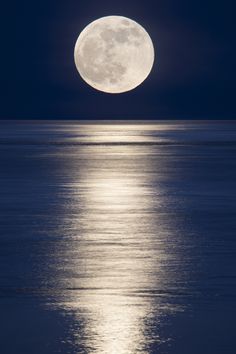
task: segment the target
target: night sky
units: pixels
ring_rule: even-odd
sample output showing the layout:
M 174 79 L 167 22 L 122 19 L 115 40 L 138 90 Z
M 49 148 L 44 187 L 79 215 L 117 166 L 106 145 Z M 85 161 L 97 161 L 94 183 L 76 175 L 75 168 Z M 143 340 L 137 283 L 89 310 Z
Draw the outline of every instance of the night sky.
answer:
M 80 0 L 54 1 L 44 0 L 36 1 L 28 0 L 22 1 L 16 0 L 2 5 L 2 47 L 1 54 L 3 62 L 2 69 L 0 119 L 232 119 L 236 119 L 235 93 L 236 71 L 235 9 L 232 1 L 195 0 L 191 1 L 175 0 L 127 0 L 111 1 Z M 154 44 L 156 55 L 156 60 L 151 74 L 145 82 L 135 90 L 117 95 L 106 94 L 93 89 L 81 79 L 74 64 L 73 53 L 76 40 L 79 34 L 87 24 L 100 17 L 110 15 L 119 15 L 128 17 L 138 22 L 149 32 Z

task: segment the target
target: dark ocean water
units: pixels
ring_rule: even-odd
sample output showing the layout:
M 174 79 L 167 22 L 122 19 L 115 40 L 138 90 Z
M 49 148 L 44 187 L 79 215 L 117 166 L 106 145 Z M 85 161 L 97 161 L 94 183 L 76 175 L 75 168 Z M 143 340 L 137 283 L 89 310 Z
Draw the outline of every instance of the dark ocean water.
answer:
M 1 354 L 91 354 L 236 354 L 235 330 L 236 310 L 236 122 L 182 122 L 95 124 L 59 122 L 4 122 L 0 123 L 0 348 Z

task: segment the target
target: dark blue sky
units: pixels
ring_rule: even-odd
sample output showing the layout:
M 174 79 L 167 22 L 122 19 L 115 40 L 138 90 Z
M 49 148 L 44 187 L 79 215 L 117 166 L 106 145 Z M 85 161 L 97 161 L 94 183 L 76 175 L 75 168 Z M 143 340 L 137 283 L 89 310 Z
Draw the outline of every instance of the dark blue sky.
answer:
M 175 0 L 146 0 L 142 1 L 134 0 L 105 1 L 77 0 L 57 1 L 43 0 L 36 2 L 31 0 L 15 1 L 2 5 L 3 20 L 2 67 L 0 119 L 182 119 L 236 119 L 235 101 L 236 63 L 236 39 L 235 10 L 233 1 L 196 0 L 191 1 Z M 151 75 L 142 85 L 133 91 L 118 95 L 111 95 L 94 90 L 82 81 L 75 68 L 73 57 L 74 44 L 81 30 L 90 22 L 100 17 L 108 15 L 120 15 L 130 17 L 146 28 L 153 40 L 156 53 L 156 61 Z

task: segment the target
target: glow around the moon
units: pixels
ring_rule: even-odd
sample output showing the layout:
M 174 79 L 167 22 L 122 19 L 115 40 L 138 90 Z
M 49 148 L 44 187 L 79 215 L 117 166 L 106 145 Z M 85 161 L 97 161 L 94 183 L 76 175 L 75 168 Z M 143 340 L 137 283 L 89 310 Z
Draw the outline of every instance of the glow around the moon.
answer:
M 133 89 L 142 83 L 148 76 L 152 68 L 154 61 L 154 49 L 152 41 L 145 29 L 136 22 L 125 17 L 117 16 L 107 16 L 99 19 L 89 24 L 81 33 L 78 38 L 75 46 L 74 55 L 76 67 L 81 76 L 89 85 L 98 90 L 110 93 L 122 93 Z

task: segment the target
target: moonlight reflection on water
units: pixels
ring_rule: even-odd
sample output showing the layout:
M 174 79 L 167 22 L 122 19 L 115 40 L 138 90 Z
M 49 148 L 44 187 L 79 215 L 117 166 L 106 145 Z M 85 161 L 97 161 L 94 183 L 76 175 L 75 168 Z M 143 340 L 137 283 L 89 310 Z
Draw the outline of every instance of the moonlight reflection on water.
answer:
M 73 330 L 75 340 L 81 352 L 121 354 L 142 352 L 147 353 L 148 348 L 153 342 L 161 344 L 170 339 L 157 335 L 157 324 L 165 313 L 181 310 L 181 306 L 172 306 L 170 302 L 161 302 L 167 283 L 174 285 L 178 278 L 177 267 L 173 270 L 170 265 L 180 256 L 173 250 L 177 247 L 170 238 L 175 236 L 169 234 L 170 224 L 174 228 L 174 221 L 168 220 L 168 229 L 164 227 L 167 220 L 163 220 L 163 205 L 165 201 L 165 192 L 159 185 L 161 181 L 154 174 L 146 175 L 146 171 L 152 170 L 153 160 L 141 154 L 137 147 L 129 146 L 81 147 L 80 158 L 74 155 L 70 163 L 72 167 L 71 181 L 64 186 L 70 197 L 64 213 L 61 232 L 63 236 L 55 255 L 57 265 L 64 270 L 59 273 L 58 281 L 65 290 L 60 295 L 59 305 L 67 311 L 74 313 L 75 323 L 83 318 L 83 330 L 79 330 L 76 324 Z M 161 161 L 157 166 L 160 171 L 163 167 Z

